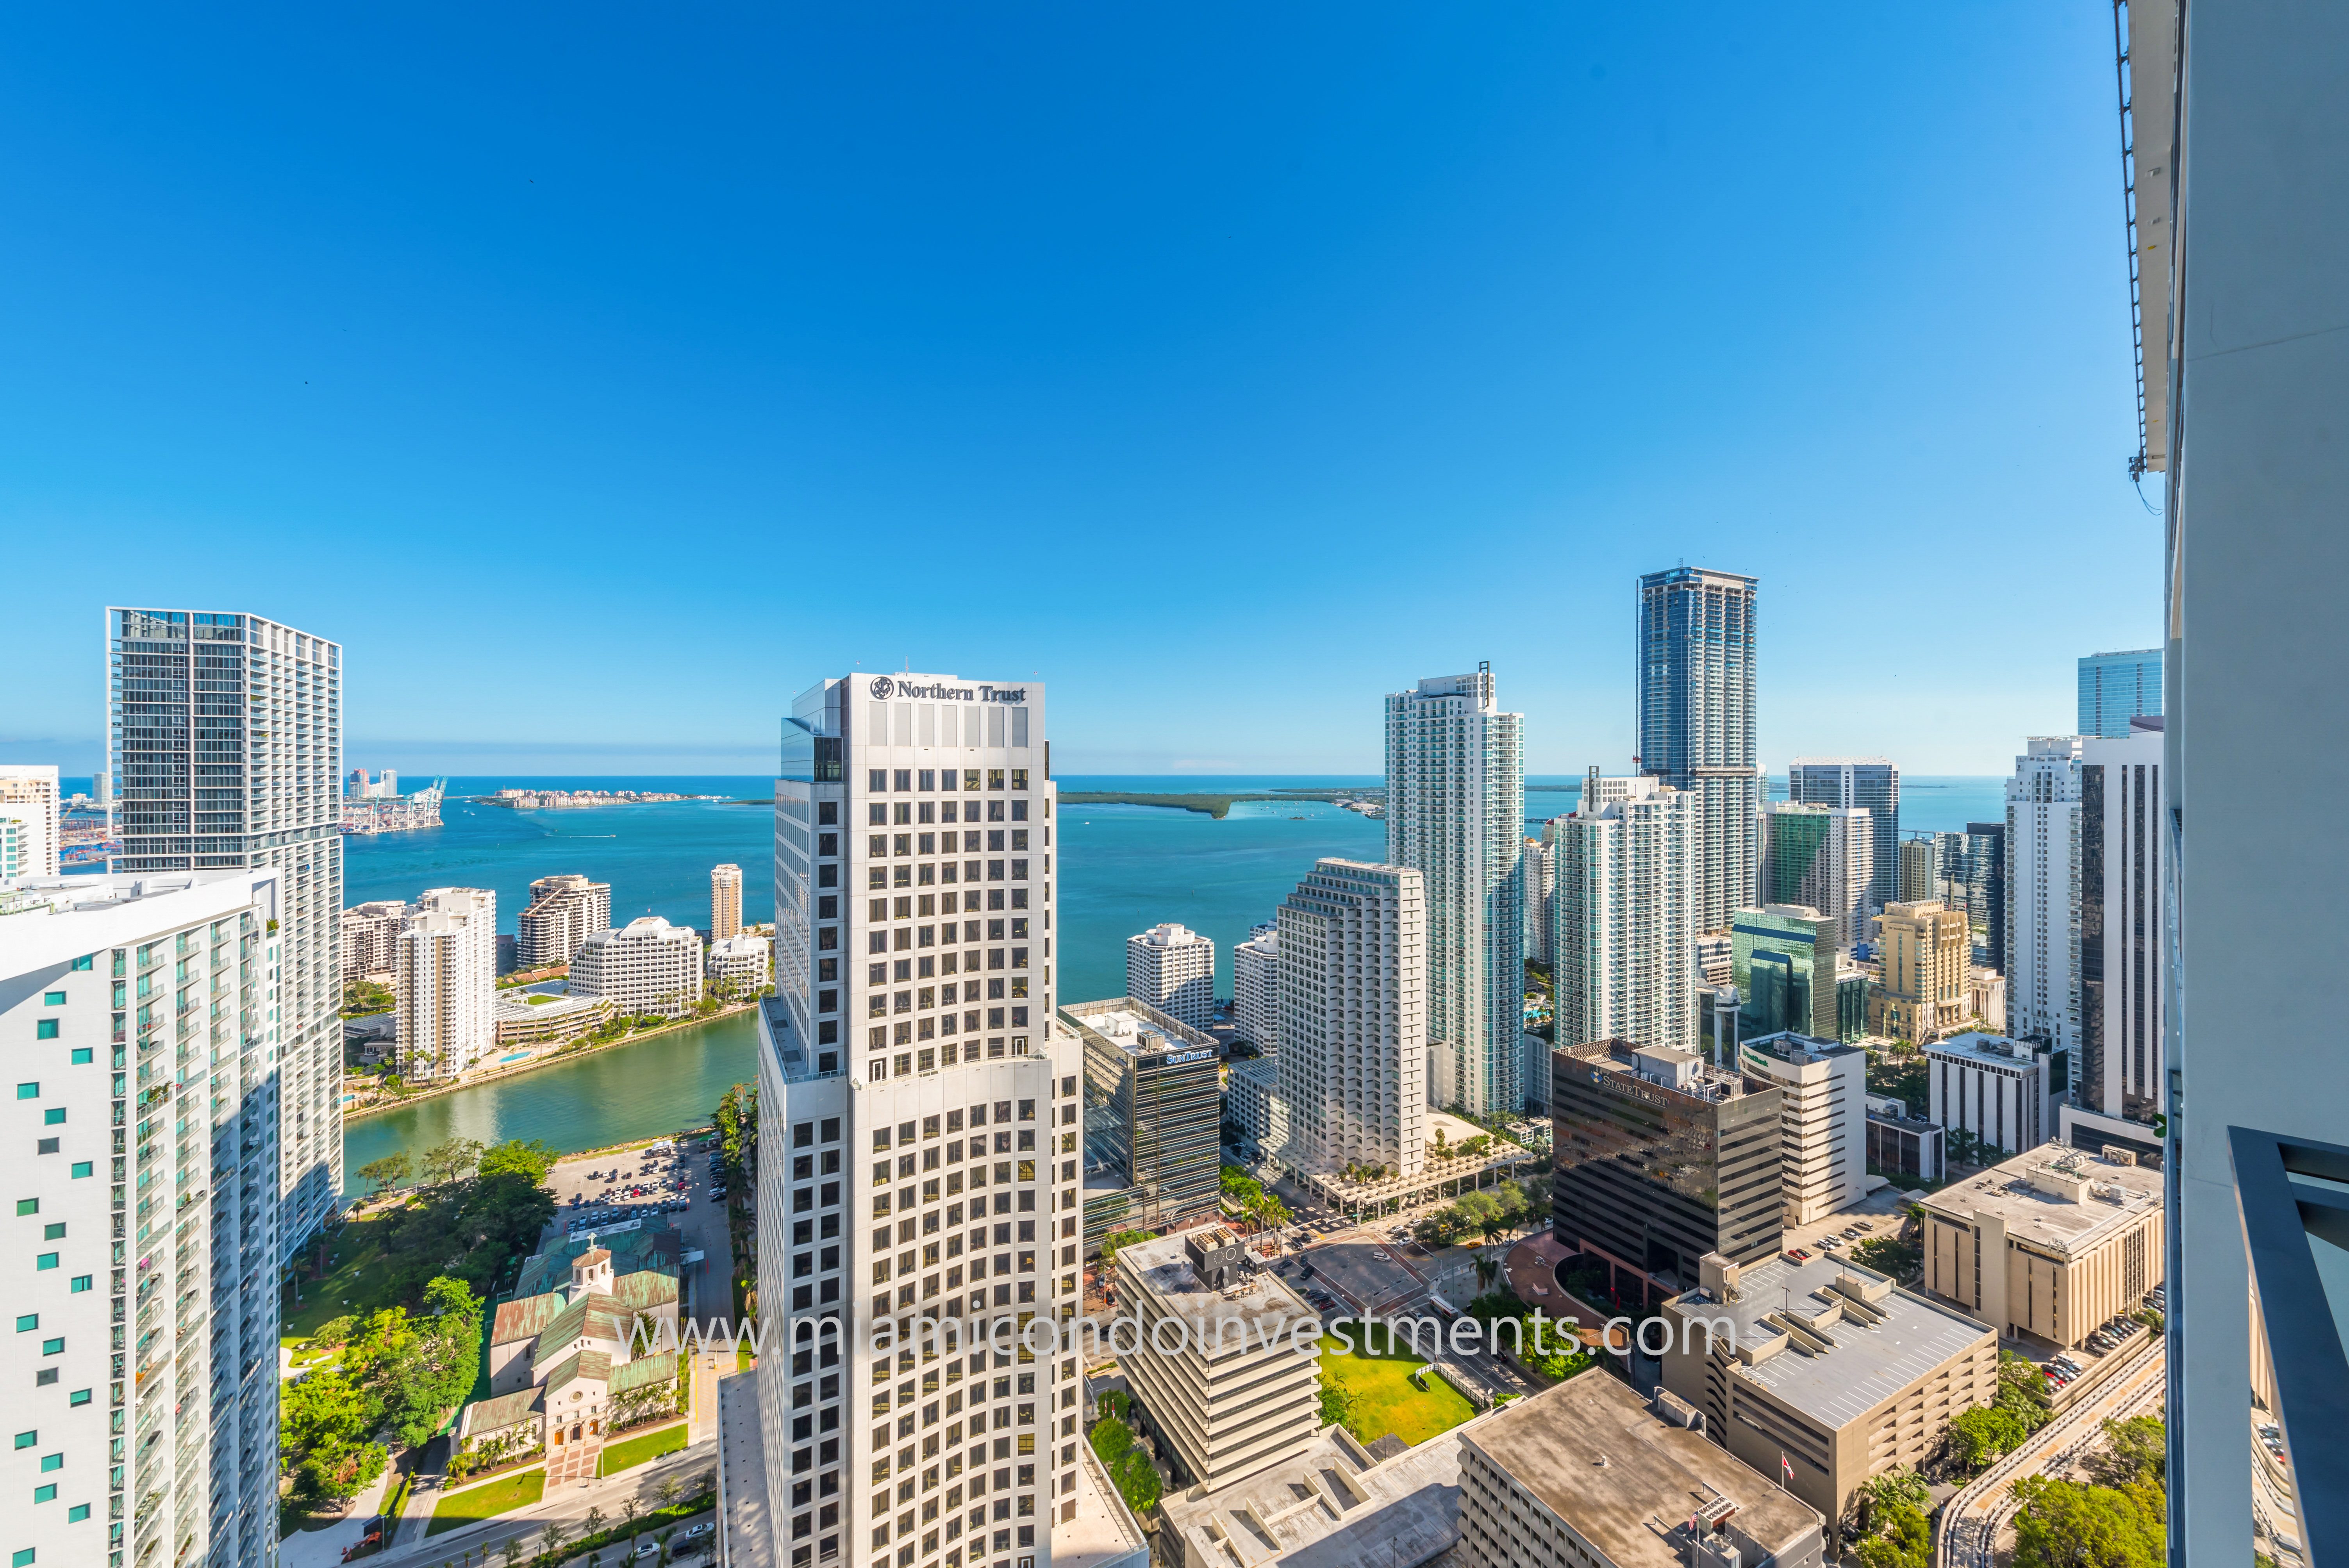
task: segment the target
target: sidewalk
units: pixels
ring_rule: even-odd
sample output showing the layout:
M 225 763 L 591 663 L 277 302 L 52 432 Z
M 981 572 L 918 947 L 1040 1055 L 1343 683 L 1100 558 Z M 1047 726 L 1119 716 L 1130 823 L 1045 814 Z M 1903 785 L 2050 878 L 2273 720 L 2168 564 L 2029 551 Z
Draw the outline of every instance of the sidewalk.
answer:
M 387 1568 L 404 1563 L 437 1563 L 461 1556 L 465 1552 L 485 1553 L 513 1537 L 532 1538 L 548 1522 L 558 1520 L 574 1523 L 591 1508 L 600 1507 L 609 1519 L 618 1519 L 626 1498 L 636 1496 L 646 1509 L 655 1505 L 653 1494 L 663 1479 L 673 1476 L 690 1488 L 692 1479 L 714 1469 L 715 1443 L 696 1443 L 678 1452 L 605 1479 L 569 1483 L 550 1491 L 537 1504 L 424 1540 L 422 1531 L 429 1528 L 429 1508 L 426 1509 L 412 1538 L 405 1527 L 393 1547 L 366 1562 Z M 281 1568 L 335 1568 L 339 1555 L 297 1561 L 289 1553 L 281 1554 Z M 437 1491 L 430 1494 L 434 1507 L 441 1494 Z

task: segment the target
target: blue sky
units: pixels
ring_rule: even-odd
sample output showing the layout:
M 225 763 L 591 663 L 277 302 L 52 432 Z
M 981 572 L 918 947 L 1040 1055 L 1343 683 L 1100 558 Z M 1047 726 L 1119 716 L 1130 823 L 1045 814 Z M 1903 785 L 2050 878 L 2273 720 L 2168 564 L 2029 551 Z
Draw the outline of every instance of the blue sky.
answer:
M 1049 680 L 1061 772 L 1374 770 L 1381 692 L 1492 659 L 1538 772 L 1622 766 L 1630 751 L 1632 579 L 1682 561 L 1761 576 L 1764 755 L 1883 750 L 1917 773 L 2002 772 L 2025 735 L 2071 727 L 2074 658 L 2158 636 L 2159 530 L 2124 474 L 2136 438 L 2108 15 L 2101 6 L 1381 6 L 1319 5 L 20 9 L 0 22 L 0 525 L 11 588 L 0 752 L 87 771 L 101 740 L 100 607 L 118 601 L 256 611 L 345 643 L 349 762 L 412 771 L 761 772 L 791 693 L 851 665 Z

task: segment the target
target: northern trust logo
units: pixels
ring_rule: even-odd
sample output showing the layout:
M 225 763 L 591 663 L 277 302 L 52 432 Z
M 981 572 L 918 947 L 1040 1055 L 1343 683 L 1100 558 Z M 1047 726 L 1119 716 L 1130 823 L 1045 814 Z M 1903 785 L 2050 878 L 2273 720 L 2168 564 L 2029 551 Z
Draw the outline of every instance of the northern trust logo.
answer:
M 976 686 L 957 686 L 937 682 L 924 686 L 908 681 L 903 683 L 885 676 L 876 676 L 868 687 L 872 699 L 885 700 L 896 696 L 910 698 L 950 701 L 1017 704 L 1027 701 L 1026 688 L 1003 688 L 982 684 Z

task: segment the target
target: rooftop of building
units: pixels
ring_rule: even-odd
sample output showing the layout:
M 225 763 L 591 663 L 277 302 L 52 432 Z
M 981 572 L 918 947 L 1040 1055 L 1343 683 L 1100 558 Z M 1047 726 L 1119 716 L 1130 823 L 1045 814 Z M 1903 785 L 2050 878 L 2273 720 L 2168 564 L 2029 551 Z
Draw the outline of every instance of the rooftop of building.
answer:
M 1762 1054 L 1790 1065 L 1802 1066 L 1854 1056 L 1866 1057 L 1864 1047 L 1808 1036 L 1794 1031 L 1783 1031 L 1743 1041 L 1744 1050 Z
M 1616 1568 L 1665 1568 L 1686 1562 L 1688 1520 L 1699 1511 L 1727 1525 L 1772 1555 L 1791 1554 L 1823 1526 L 1817 1513 L 1699 1433 L 1655 1415 L 1649 1402 L 1614 1377 L 1592 1371 L 1539 1395 L 1513 1403 L 1487 1420 L 1464 1429 L 1464 1439 L 1571 1526 Z
M 2072 1255 L 2092 1249 L 2108 1235 L 2163 1206 L 2163 1176 L 2159 1168 L 2094 1155 L 2058 1142 L 2049 1142 L 1923 1199 L 1926 1208 L 1957 1218 L 1994 1217 L 2004 1222 L 2009 1237 L 2058 1255 Z
M 584 995 L 575 995 L 517 987 L 502 987 L 496 991 L 493 1000 L 493 1013 L 498 1017 L 554 1017 L 582 1011 L 607 1008 L 611 1006 L 609 998 Z
M 1562 1054 L 1585 1062 L 1619 1080 L 1635 1080 L 1643 1087 L 1717 1103 L 1735 1099 L 1749 1092 L 1740 1073 L 1714 1067 L 1697 1055 L 1667 1047 L 1641 1047 L 1622 1039 L 1604 1039 L 1568 1047 Z M 1619 1081 L 1608 1085 L 1620 1092 L 1631 1092 L 1628 1085 Z
M 1201 1496 L 1168 1496 L 1160 1505 L 1169 1525 L 1185 1541 L 1184 1559 L 1250 1568 L 1276 1560 L 1302 1568 L 1349 1568 L 1359 1563 L 1413 1568 L 1451 1549 L 1458 1540 L 1461 1439 L 1477 1425 L 1472 1422 L 1381 1460 L 1337 1427 L 1326 1429 L 1304 1454 Z
M 1292 1324 L 1303 1320 L 1319 1321 L 1317 1313 L 1274 1274 L 1262 1271 L 1243 1273 L 1236 1283 L 1216 1291 L 1194 1270 L 1190 1253 L 1201 1233 L 1179 1232 L 1121 1248 L 1115 1261 L 1120 1271 L 1136 1276 L 1153 1295 L 1172 1305 L 1182 1317 L 1205 1323 L 1218 1336 L 1225 1325 L 1258 1326 L 1268 1317 Z M 1237 1334 L 1228 1341 L 1217 1340 L 1229 1352 L 1244 1342 Z M 1277 1354 L 1291 1354 L 1285 1340 Z M 1249 1348 L 1261 1351 L 1261 1339 Z
M 1096 1038 L 1131 1056 L 1138 1057 L 1161 1050 L 1220 1049 L 1214 1036 L 1183 1023 L 1159 1009 L 1129 995 L 1066 1005 L 1058 1009 L 1061 1017 L 1083 1037 Z M 1156 1043 L 1145 1043 L 1145 1037 L 1156 1037 Z
M 181 872 L 17 878 L 6 881 L 0 893 L 7 896 L 0 910 L 9 913 L 67 914 L 120 909 L 253 876 L 254 872 L 242 868 Z
M 1142 943 L 1154 946 L 1165 946 L 1208 942 L 1208 938 L 1178 923 L 1163 923 L 1130 938 L 1130 943 Z
M 1112 1568 L 1134 1561 L 1148 1562 L 1149 1541 L 1131 1511 L 1103 1473 L 1090 1444 L 1079 1444 L 1081 1461 L 1076 1475 L 1076 1506 L 1074 1519 L 1054 1522 L 1050 1528 L 1050 1561 L 1055 1568 Z
M 1980 1031 L 1971 1031 L 1928 1043 L 1925 1048 L 1928 1055 L 2009 1068 L 2032 1063 L 2046 1049 L 2008 1037 Z
M 1672 1299 L 1681 1311 L 1694 1318 L 1733 1323 L 1739 1370 L 1786 1405 L 1824 1427 L 1840 1429 L 1992 1332 L 1990 1326 L 1929 1298 L 1900 1289 L 1888 1277 L 1855 1264 L 1822 1256 L 1796 1264 L 1782 1253 L 1742 1270 L 1733 1292 L 1697 1288 Z

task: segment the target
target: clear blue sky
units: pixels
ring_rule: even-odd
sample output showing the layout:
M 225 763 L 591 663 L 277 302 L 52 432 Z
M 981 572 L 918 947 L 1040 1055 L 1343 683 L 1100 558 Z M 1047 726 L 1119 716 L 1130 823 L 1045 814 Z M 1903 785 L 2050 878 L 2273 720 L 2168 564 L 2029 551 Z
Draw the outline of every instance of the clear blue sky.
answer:
M 9 587 L 0 758 L 92 766 L 101 739 L 100 608 L 110 601 L 253 610 L 345 643 L 349 762 L 410 771 L 763 771 L 790 694 L 850 665 L 1050 680 L 1061 772 L 1375 770 L 1380 693 L 1490 658 L 1539 772 L 1622 766 L 1630 749 L 1632 579 L 1682 561 L 1761 576 L 1764 754 L 1880 749 L 1918 773 L 2003 771 L 2024 735 L 2071 727 L 2075 657 L 2158 636 L 2159 531 L 2123 474 L 2136 436 L 2106 5 L 1381 6 L 1349 5 L 22 7 L 0 22 L 0 550 Z

